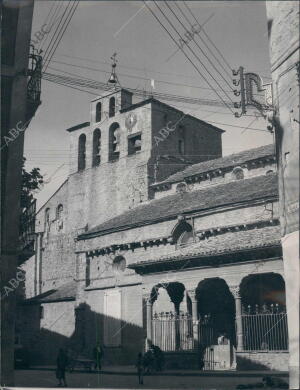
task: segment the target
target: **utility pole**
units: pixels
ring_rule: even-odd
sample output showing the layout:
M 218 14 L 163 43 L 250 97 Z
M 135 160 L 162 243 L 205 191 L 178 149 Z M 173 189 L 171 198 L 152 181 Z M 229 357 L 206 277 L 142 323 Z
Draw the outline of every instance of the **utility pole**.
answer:
M 299 370 L 299 292 L 300 288 L 299 277 L 299 80 L 300 76 L 299 59 L 299 1 L 266 1 L 266 6 L 268 21 L 269 45 L 273 90 L 273 97 L 274 113 L 268 117 L 275 131 L 276 149 L 279 177 L 279 194 L 281 234 L 286 291 L 286 298 L 288 322 L 289 344 L 289 389 L 300 389 Z

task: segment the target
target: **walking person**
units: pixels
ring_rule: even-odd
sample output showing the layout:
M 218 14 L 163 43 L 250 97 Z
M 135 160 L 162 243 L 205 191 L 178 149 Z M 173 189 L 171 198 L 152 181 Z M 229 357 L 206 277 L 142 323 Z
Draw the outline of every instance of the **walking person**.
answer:
M 64 350 L 61 348 L 60 347 L 59 352 L 57 358 L 57 363 L 56 376 L 59 381 L 58 387 L 59 386 L 63 386 L 67 387 L 67 385 L 65 375 L 66 368 L 68 364 L 68 357 Z
M 97 370 L 97 368 L 100 372 L 101 368 L 101 360 L 103 356 L 103 350 L 100 344 L 98 343 L 95 347 L 93 351 L 94 360 L 95 362 L 94 369 Z
M 142 353 L 139 353 L 138 356 L 136 365 L 137 369 L 138 377 L 139 381 L 139 384 L 143 384 L 144 366 L 144 361 Z

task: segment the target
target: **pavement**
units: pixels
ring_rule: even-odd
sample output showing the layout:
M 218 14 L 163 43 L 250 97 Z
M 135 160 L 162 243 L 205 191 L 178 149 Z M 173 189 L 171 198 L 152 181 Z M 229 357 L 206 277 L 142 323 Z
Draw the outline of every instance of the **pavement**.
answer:
M 110 366 L 103 368 L 101 372 L 81 370 L 77 369 L 74 372 L 65 374 L 69 388 L 102 388 L 107 390 L 114 389 L 132 390 L 137 389 L 178 389 L 201 390 L 235 390 L 237 385 L 249 385 L 253 389 L 262 388 L 255 385 L 261 383 L 262 377 L 266 375 L 281 379 L 288 383 L 288 373 L 275 371 L 210 371 L 188 370 L 166 370 L 162 372 L 144 376 L 144 385 L 139 385 L 135 367 L 131 366 Z M 14 389 L 19 388 L 37 387 L 50 388 L 57 387 L 57 380 L 55 377 L 55 367 L 51 366 L 33 367 L 30 369 L 15 371 L 15 385 Z M 272 387 L 273 390 L 280 388 Z

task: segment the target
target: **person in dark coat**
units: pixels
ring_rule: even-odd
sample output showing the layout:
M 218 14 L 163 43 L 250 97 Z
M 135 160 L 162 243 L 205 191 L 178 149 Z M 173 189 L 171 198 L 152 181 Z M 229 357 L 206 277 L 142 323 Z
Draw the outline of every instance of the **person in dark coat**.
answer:
M 64 350 L 61 347 L 60 349 L 57 358 L 57 363 L 56 376 L 59 381 L 58 387 L 63 385 L 66 387 L 67 385 L 65 375 L 66 368 L 68 364 L 68 357 Z
M 95 371 L 96 369 L 101 370 L 101 360 L 103 356 L 103 350 L 100 344 L 97 344 L 94 349 L 93 351 L 93 355 L 95 363 L 94 367 Z
M 151 349 L 153 354 L 155 363 L 155 367 L 157 371 L 162 371 L 164 363 L 164 356 L 163 351 L 157 346 L 153 345 L 152 344 L 150 349 Z
M 139 382 L 139 384 L 143 384 L 144 365 L 144 359 L 142 353 L 139 353 L 137 358 L 137 362 L 136 364 L 138 376 Z

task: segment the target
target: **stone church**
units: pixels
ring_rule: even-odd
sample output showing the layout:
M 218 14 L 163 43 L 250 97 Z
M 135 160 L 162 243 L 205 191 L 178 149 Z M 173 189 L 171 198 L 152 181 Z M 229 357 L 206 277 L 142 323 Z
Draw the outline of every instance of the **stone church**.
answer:
M 222 157 L 222 130 L 153 98 L 133 104 L 131 91 L 117 88 L 90 102 L 90 120 L 67 129 L 70 138 L 69 161 L 69 177 L 37 213 L 35 231 L 35 254 L 22 266 L 26 274 L 25 299 L 19 304 L 17 330 L 21 342 L 29 351 L 33 364 L 53 364 L 59 348 L 64 347 L 80 356 L 91 358 L 94 346 L 100 342 L 104 349 L 104 364 L 134 364 L 138 352 L 144 352 L 152 343 L 165 351 L 166 365 L 173 367 L 197 367 L 211 370 L 256 368 L 286 370 L 288 357 L 287 329 L 285 303 L 285 289 L 279 228 L 277 178 L 274 145 L 268 145 Z M 219 346 L 220 335 L 228 342 Z

